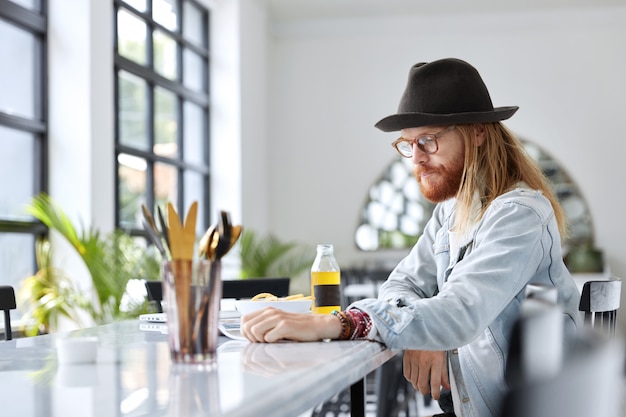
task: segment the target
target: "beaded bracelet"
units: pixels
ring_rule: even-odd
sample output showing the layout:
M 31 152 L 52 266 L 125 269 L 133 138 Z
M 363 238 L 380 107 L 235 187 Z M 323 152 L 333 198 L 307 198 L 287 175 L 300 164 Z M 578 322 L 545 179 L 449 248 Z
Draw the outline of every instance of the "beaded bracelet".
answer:
M 366 338 L 370 331 L 372 327 L 372 323 L 371 319 L 367 313 L 359 309 L 353 308 L 345 311 L 349 319 L 352 324 L 353 329 L 350 335 L 350 339 L 357 339 Z
M 335 310 L 331 313 L 334 315 L 340 320 L 342 326 L 342 330 L 338 340 L 348 340 L 353 332 L 353 328 L 351 319 L 347 316 L 345 312 Z
M 372 327 L 372 321 L 368 314 L 361 310 L 357 309 L 352 309 L 344 311 L 333 311 L 332 314 L 336 316 L 340 320 L 342 327 L 342 331 L 339 337 L 339 340 L 346 340 L 350 339 L 353 340 L 367 337 Z

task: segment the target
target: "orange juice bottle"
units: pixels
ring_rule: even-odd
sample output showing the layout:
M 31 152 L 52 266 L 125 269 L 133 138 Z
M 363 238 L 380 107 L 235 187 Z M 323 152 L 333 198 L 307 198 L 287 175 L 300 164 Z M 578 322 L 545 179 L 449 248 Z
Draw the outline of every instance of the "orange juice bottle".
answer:
M 336 310 L 341 310 L 340 269 L 334 256 L 334 250 L 333 245 L 327 244 L 321 244 L 317 246 L 317 254 L 311 269 L 311 294 L 314 298 L 312 306 L 312 313 L 317 314 L 329 314 Z

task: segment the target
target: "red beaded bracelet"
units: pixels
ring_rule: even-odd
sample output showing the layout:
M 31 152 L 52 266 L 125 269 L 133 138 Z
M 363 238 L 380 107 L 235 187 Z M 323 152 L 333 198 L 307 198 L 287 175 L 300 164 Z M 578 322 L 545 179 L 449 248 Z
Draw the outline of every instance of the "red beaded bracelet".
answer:
M 366 338 L 372 327 L 372 321 L 368 314 L 361 310 L 357 309 L 351 309 L 344 311 L 339 311 L 335 310 L 332 314 L 336 316 L 340 320 L 342 327 L 342 331 L 339 337 L 339 340 L 346 340 L 350 339 L 352 340 Z
M 346 314 L 349 318 L 349 321 L 351 321 L 353 330 L 350 336 L 350 339 L 357 339 L 366 338 L 370 331 L 372 327 L 372 323 L 371 319 L 367 313 L 359 309 L 354 308 L 352 309 L 346 310 Z

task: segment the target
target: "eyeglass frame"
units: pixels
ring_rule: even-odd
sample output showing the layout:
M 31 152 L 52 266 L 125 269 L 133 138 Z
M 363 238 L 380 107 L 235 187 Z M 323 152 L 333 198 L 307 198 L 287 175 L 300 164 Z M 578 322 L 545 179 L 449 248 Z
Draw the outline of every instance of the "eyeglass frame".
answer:
M 414 139 L 408 139 L 401 137 L 396 140 L 391 144 L 402 157 L 409 158 L 413 157 L 413 145 L 417 145 L 420 150 L 425 153 L 430 155 L 435 153 L 439 150 L 438 143 L 438 139 L 456 128 L 456 125 L 452 125 L 434 134 L 430 134 L 422 135 Z M 408 143 L 411 147 L 411 155 L 405 155 L 397 146 L 402 143 Z M 435 149 L 434 151 L 430 151 L 426 150 L 424 141 L 428 140 L 433 143 L 434 143 Z

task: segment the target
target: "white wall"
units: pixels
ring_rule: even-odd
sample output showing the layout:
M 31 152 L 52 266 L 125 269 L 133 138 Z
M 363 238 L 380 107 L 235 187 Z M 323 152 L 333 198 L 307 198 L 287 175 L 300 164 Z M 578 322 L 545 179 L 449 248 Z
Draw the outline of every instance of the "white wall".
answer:
M 519 105 L 521 110 L 506 124 L 524 138 L 537 142 L 562 164 L 578 184 L 590 207 L 595 225 L 597 245 L 604 250 L 607 261 L 616 275 L 626 277 L 626 246 L 622 242 L 626 234 L 624 182 L 626 167 L 622 160 L 626 148 L 620 124 L 626 93 L 626 80 L 622 72 L 626 65 L 626 6 L 600 11 L 564 11 L 556 12 L 435 16 L 368 19 L 343 19 L 282 24 L 270 27 L 268 72 L 270 76 L 267 100 L 269 112 L 268 158 L 269 166 L 269 195 L 257 204 L 267 204 L 270 215 L 270 227 L 280 238 L 313 244 L 323 242 L 334 243 L 340 265 L 350 265 L 381 260 L 398 260 L 405 252 L 363 253 L 356 249 L 354 236 L 359 210 L 365 200 L 367 190 L 394 156 L 390 143 L 397 136 L 378 131 L 372 125 L 381 118 L 395 112 L 410 66 L 417 62 L 449 57 L 463 58 L 478 68 L 490 90 L 495 106 Z
M 112 6 L 107 2 L 93 0 L 77 2 L 72 0 L 59 0 L 50 3 L 48 48 L 49 68 L 49 118 L 50 194 L 76 224 L 91 225 L 101 230 L 107 231 L 113 228 L 114 175 L 113 152 L 114 146 L 113 105 Z M 90 285 L 86 269 L 73 250 L 61 239 L 55 239 L 53 234 L 53 242 L 55 246 L 55 263 L 86 287 Z

